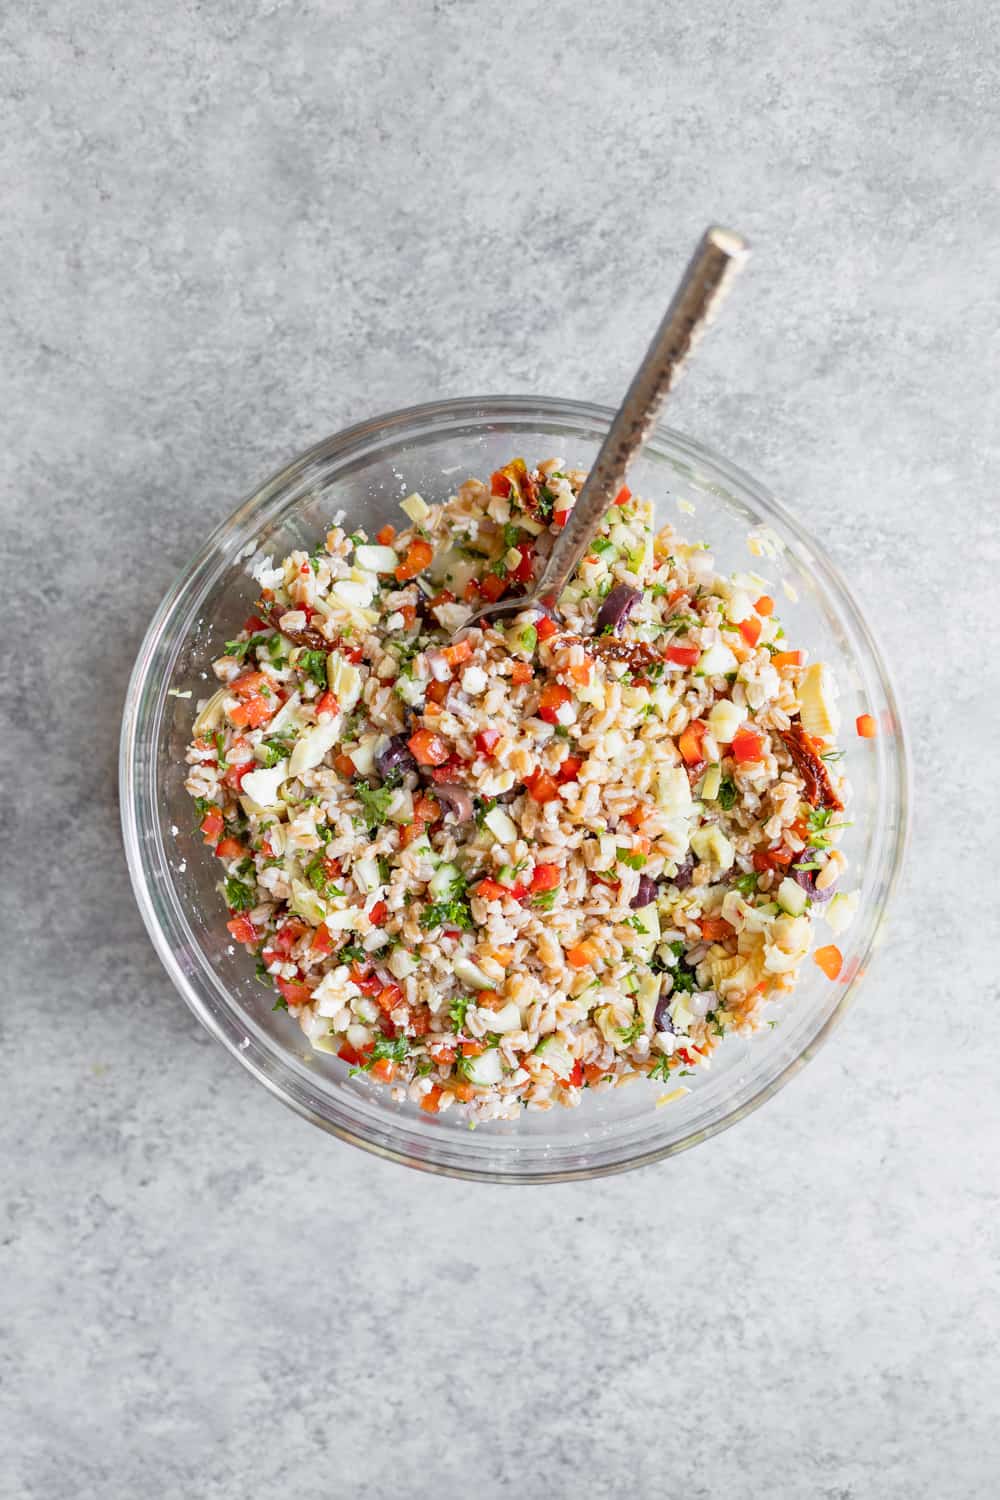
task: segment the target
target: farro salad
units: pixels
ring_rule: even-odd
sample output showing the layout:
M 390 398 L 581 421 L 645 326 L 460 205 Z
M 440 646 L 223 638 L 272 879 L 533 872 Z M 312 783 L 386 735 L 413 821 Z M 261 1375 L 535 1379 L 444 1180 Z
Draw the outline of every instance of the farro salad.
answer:
M 652 505 L 623 488 L 553 617 L 517 604 L 566 520 L 586 475 L 553 459 L 530 471 L 518 457 L 483 482 L 469 478 L 445 504 L 429 505 L 415 493 L 402 502 L 405 530 L 386 525 L 373 537 L 334 525 L 316 551 L 256 565 L 256 609 L 213 666 L 221 687 L 199 709 L 186 759 L 203 835 L 221 863 L 229 933 L 256 958 L 258 976 L 315 1047 L 433 1114 L 456 1106 L 478 1121 L 580 1102 L 584 1089 L 605 1090 L 644 1076 L 657 1082 L 660 1104 L 687 1092 L 678 1079 L 708 1062 L 722 1037 L 764 1025 L 768 1002 L 791 991 L 821 917 L 837 932 L 848 924 L 858 897 L 835 889 L 847 865 L 837 845 L 849 791 L 839 767 L 835 689 L 828 669 L 785 638 L 764 580 L 753 573 L 720 577 L 704 544 L 686 542 L 668 525 L 654 531 Z M 509 616 L 453 638 L 480 600 L 511 600 Z M 842 964 L 832 941 L 812 953 L 832 980 Z

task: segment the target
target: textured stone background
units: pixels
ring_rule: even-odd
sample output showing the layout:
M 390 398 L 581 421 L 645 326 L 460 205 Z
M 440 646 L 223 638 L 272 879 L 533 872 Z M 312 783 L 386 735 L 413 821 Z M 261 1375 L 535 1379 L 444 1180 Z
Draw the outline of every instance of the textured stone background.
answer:
M 983 4 L 764 0 L 479 3 L 11 0 L 0 11 L 0 281 L 4 330 L 0 377 L 5 568 L 3 829 L 16 854 L 7 860 L 0 1319 L 0 1492 L 5 1500 L 458 1496 L 659 1495 L 904 1500 L 995 1494 L 1000 1442 L 996 797 L 997 347 L 1000 223 L 997 11 Z M 864 1001 L 806 1075 L 742 1127 L 671 1164 L 608 1182 L 544 1190 L 479 1189 L 386 1166 L 323 1137 L 275 1103 L 199 1030 L 161 971 L 135 912 L 118 841 L 113 758 L 127 672 L 153 606 L 202 533 L 278 461 L 344 423 L 395 405 L 464 392 L 537 391 L 615 402 L 694 238 L 715 217 L 752 238 L 755 260 L 672 407 L 671 421 L 728 453 L 792 499 L 850 576 L 895 663 L 912 737 L 918 791 L 908 885 Z

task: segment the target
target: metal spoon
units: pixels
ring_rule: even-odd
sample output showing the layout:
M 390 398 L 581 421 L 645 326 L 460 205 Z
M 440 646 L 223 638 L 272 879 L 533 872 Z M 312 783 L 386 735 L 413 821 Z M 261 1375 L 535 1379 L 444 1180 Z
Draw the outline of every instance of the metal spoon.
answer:
M 629 465 L 650 434 L 658 414 L 685 361 L 720 304 L 736 272 L 742 268 L 750 250 L 740 235 L 723 227 L 709 227 L 704 234 L 604 440 L 562 532 L 557 539 L 541 575 L 529 593 L 514 600 L 501 601 L 479 608 L 461 628 L 462 632 L 490 616 L 533 608 L 554 613 L 556 601 L 584 555 L 624 482 Z

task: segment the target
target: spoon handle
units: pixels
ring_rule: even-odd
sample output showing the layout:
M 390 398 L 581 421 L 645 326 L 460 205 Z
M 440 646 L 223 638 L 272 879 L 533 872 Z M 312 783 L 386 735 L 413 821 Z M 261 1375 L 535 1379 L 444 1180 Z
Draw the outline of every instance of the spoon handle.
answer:
M 587 551 L 594 534 L 623 484 L 629 464 L 650 434 L 660 408 L 679 375 L 684 362 L 720 304 L 735 273 L 741 269 L 748 255 L 748 244 L 734 231 L 712 226 L 704 234 L 606 436 L 534 593 L 542 600 L 554 602 Z

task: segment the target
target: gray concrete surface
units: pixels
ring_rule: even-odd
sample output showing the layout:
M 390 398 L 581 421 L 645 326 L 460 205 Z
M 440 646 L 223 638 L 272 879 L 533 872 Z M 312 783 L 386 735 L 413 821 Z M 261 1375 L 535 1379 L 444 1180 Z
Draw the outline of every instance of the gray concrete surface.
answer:
M 170 5 L 15 0 L 0 12 L 0 422 L 4 512 L 3 827 L 16 858 L 5 861 L 0 1389 L 0 1495 L 9 1500 L 325 1497 L 643 1495 L 899 1500 L 994 1495 L 1000 1447 L 997 886 L 997 338 L 1000 273 L 1000 21 L 989 6 L 895 0 L 599 5 L 218 0 Z M 918 797 L 907 887 L 864 1001 L 808 1073 L 745 1125 L 672 1164 L 608 1182 L 544 1190 L 477 1188 L 406 1173 L 325 1139 L 270 1099 L 198 1028 L 164 977 L 134 910 L 117 834 L 114 747 L 127 673 L 151 610 L 198 537 L 277 462 L 345 422 L 408 402 L 468 392 L 533 391 L 615 401 L 694 237 L 711 217 L 734 223 L 755 242 L 754 264 L 677 398 L 672 420 L 766 478 L 807 516 L 861 595 L 896 667 L 911 729 Z

